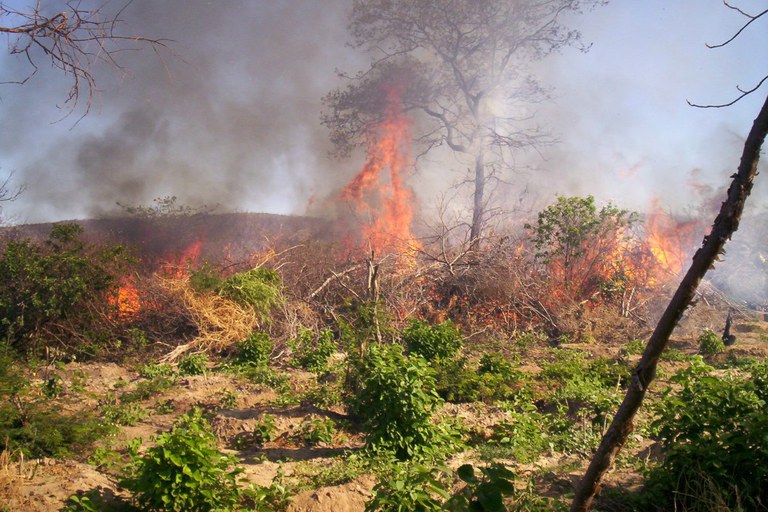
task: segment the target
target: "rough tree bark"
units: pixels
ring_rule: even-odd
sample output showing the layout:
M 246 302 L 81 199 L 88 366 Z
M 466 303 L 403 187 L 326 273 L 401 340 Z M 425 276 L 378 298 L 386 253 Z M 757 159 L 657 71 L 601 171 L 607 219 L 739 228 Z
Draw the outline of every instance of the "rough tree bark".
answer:
M 649 385 L 654 378 L 659 357 L 667 345 L 669 337 L 680 318 L 691 302 L 698 286 L 706 273 L 718 260 L 726 242 L 738 228 L 745 202 L 751 191 L 758 164 L 761 148 L 768 132 L 768 101 L 767 97 L 747 137 L 738 170 L 733 179 L 727 193 L 727 198 L 714 222 L 710 234 L 705 237 L 701 247 L 695 254 L 691 265 L 658 323 L 638 364 L 634 371 L 625 397 L 609 428 L 605 434 L 578 488 L 571 506 L 571 512 L 585 512 L 589 510 L 595 497 L 599 491 L 602 478 L 610 467 L 632 431 L 634 416 L 641 405 Z

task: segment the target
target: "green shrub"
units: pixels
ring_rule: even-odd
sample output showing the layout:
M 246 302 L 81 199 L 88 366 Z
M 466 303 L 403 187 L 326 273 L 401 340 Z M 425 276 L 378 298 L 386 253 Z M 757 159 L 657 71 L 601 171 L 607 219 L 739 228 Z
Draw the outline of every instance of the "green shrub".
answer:
M 448 449 L 453 444 L 449 434 L 431 421 L 432 412 L 443 402 L 434 390 L 435 384 L 428 362 L 417 354 L 406 359 L 400 346 L 394 345 L 381 346 L 373 345 L 367 351 L 359 369 L 360 389 L 352 400 L 352 409 L 362 421 L 368 446 L 376 450 L 382 449 L 394 451 L 398 458 L 407 459 L 441 445 Z
M 337 427 L 335 422 L 329 418 L 322 418 L 307 416 L 302 422 L 296 435 L 299 440 L 309 446 L 328 445 L 332 444 L 337 433 Z
M 172 366 L 168 364 L 162 364 L 150 362 L 139 367 L 138 372 L 140 376 L 149 379 L 160 376 L 168 377 L 173 375 L 174 371 Z
M 60 224 L 52 227 L 49 237 L 42 245 L 27 240 L 9 241 L 0 255 L 0 339 L 21 352 L 38 350 L 43 339 L 52 338 L 67 344 L 68 349 L 89 353 L 117 339 L 114 322 L 107 319 L 115 318 L 118 277 L 131 261 L 123 246 L 89 246 L 81 240 L 82 228 L 75 224 Z M 85 337 L 89 343 L 82 343 Z
M 247 271 L 234 274 L 225 280 L 219 290 L 219 294 L 240 304 L 252 307 L 263 319 L 267 319 L 269 311 L 281 302 L 281 294 L 282 280 L 277 272 L 267 268 L 259 267 Z
M 237 362 L 241 364 L 249 364 L 264 367 L 268 365 L 273 348 L 273 345 L 268 333 L 260 332 L 251 334 L 251 335 L 237 344 Z
M 706 356 L 713 356 L 725 352 L 725 345 L 722 339 L 722 337 L 712 331 L 707 329 L 698 337 L 699 349 L 699 354 Z
M 481 401 L 489 403 L 498 400 L 507 400 L 514 396 L 522 376 L 520 371 L 516 370 L 513 365 L 497 354 L 485 354 L 481 360 L 478 368 L 473 368 L 467 359 L 462 357 L 436 361 L 432 365 L 436 373 L 436 389 L 439 395 L 447 401 L 455 403 L 463 403 Z
M 439 396 L 448 402 L 457 403 L 469 403 L 479 400 L 483 384 L 482 379 L 475 369 L 469 366 L 467 358 L 461 357 L 438 361 L 434 363 L 433 367 L 435 371 L 436 389 Z
M 254 439 L 257 444 L 261 445 L 274 439 L 277 428 L 276 427 L 275 417 L 269 414 L 264 414 L 259 422 L 255 426 L 253 431 L 254 435 Z
M 178 366 L 179 374 L 183 376 L 202 375 L 206 372 L 208 360 L 206 353 L 197 353 L 195 354 L 191 354 L 184 357 L 179 361 Z
M 325 383 L 317 387 L 310 388 L 303 395 L 302 402 L 306 402 L 318 408 L 327 408 L 332 406 L 341 404 L 343 401 L 341 385 L 331 382 L 329 383 Z
M 496 463 L 480 469 L 480 476 L 476 473 L 475 468 L 470 464 L 461 465 L 457 471 L 457 475 L 464 484 L 464 487 L 447 501 L 445 508 L 454 511 L 505 511 L 504 498 L 515 495 L 516 491 L 514 483 L 515 475 L 503 465 Z
M 126 392 L 120 397 L 120 402 L 127 403 L 146 400 L 155 396 L 173 387 L 173 380 L 163 375 L 160 375 L 149 380 L 139 382 L 134 390 Z
M 438 468 L 418 463 L 395 463 L 389 475 L 374 486 L 372 497 L 366 504 L 365 512 L 399 512 L 412 511 L 427 512 L 444 510 L 442 505 L 443 501 L 449 498 L 449 487 L 446 481 L 450 471 L 446 468 Z
M 224 282 L 219 273 L 211 264 L 206 262 L 200 268 L 190 271 L 190 285 L 192 289 L 198 292 L 217 292 L 222 286 Z
M 142 420 L 147 416 L 147 411 L 139 405 L 135 403 L 128 403 L 126 404 L 104 404 L 101 409 L 101 413 L 104 420 L 108 425 L 125 426 L 133 426 Z
M 149 448 L 142 457 L 132 453 L 133 464 L 130 475 L 121 481 L 121 486 L 133 493 L 136 501 L 144 510 L 190 511 L 230 510 L 242 499 L 235 480 L 243 470 L 235 466 L 236 458 L 220 453 L 217 449 L 216 439 L 200 410 L 196 408 L 178 419 L 170 432 L 162 434 L 156 439 L 156 445 Z
M 759 369 L 753 373 L 753 379 L 717 378 L 706 374 L 706 367 L 699 365 L 679 374 L 677 379 L 683 387 L 678 393 L 668 390 L 657 408 L 658 418 L 652 426 L 661 441 L 665 456 L 661 464 L 650 473 L 646 492 L 654 506 L 668 510 L 711 510 L 711 501 L 717 499 L 722 505 L 722 510 L 758 510 L 768 502 L 768 438 L 765 434 L 765 427 L 768 423 L 768 405 L 764 399 L 768 394 L 768 387 Z
M 233 409 L 237 406 L 238 398 L 239 396 L 237 392 L 230 390 L 220 390 L 216 395 L 219 399 L 219 407 L 223 409 Z
M 28 458 L 55 457 L 60 458 L 76 456 L 87 457 L 94 443 L 99 439 L 115 431 L 114 429 L 104 424 L 94 415 L 87 411 L 72 415 L 63 413 L 60 406 L 43 395 L 41 391 L 31 386 L 29 376 L 37 368 L 27 368 L 9 357 L 0 355 L 0 430 L 4 449 L 11 453 L 21 452 Z
M 229 367 L 228 370 L 237 374 L 243 377 L 252 383 L 261 386 L 273 389 L 279 392 L 290 389 L 288 375 L 284 373 L 275 371 L 273 368 L 250 365 L 238 365 L 233 367 Z
M 296 364 L 300 367 L 314 372 L 318 372 L 326 370 L 328 366 L 328 360 L 337 350 L 337 344 L 334 338 L 333 332 L 329 329 L 325 329 L 319 332 L 316 337 L 311 330 L 301 327 L 298 337 L 289 343 L 293 351 L 293 358 Z
M 440 359 L 448 359 L 456 355 L 462 347 L 462 339 L 460 334 L 449 320 L 433 326 L 418 320 L 412 320 L 410 324 L 401 334 L 401 338 L 409 353 L 420 355 L 429 361 L 434 361 Z

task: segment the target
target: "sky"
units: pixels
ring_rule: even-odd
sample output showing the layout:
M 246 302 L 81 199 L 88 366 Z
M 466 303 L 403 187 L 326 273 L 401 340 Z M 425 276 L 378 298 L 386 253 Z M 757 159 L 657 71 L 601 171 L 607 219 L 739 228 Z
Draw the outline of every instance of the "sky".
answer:
M 57 221 L 115 214 L 122 205 L 148 205 L 155 198 L 173 195 L 184 205 L 220 205 L 218 209 L 293 214 L 322 214 L 324 201 L 355 175 L 363 156 L 341 161 L 331 158 L 327 129 L 320 124 L 323 95 L 343 84 L 336 71 L 354 72 L 364 68 L 370 58 L 347 46 L 346 19 L 351 0 L 246 0 L 133 0 L 123 12 L 123 32 L 170 40 L 167 50 L 119 53 L 120 70 L 104 65 L 94 69 L 99 89 L 87 117 L 62 107 L 69 85 L 68 78 L 44 65 L 24 86 L 0 83 L 0 178 L 13 172 L 13 183 L 27 187 L 17 201 L 3 204 L 3 216 L 15 223 Z M 523 155 L 498 197 L 542 206 L 555 195 L 592 195 L 642 212 L 655 199 L 674 212 L 695 209 L 702 203 L 719 204 L 721 190 L 737 167 L 743 141 L 768 91 L 768 82 L 757 93 L 726 109 L 695 109 L 685 102 L 726 103 L 737 95 L 736 85 L 750 88 L 768 73 L 768 20 L 760 20 L 725 48 L 707 49 L 705 43 L 720 43 L 735 33 L 746 20 L 717 0 L 618 0 L 568 20 L 592 46 L 586 54 L 570 48 L 536 63 L 532 70 L 552 91 L 552 100 L 537 107 L 536 120 L 561 142 L 536 153 Z M 450 185 L 461 180 L 466 169 L 457 161 L 424 161 L 409 179 L 425 212 L 434 207 Z M 0 81 L 20 80 L 30 71 L 24 60 L 1 51 Z M 758 210 L 768 209 L 768 188 L 760 176 L 749 207 Z M 755 13 L 765 8 L 764 0 L 736 1 L 746 11 Z M 458 204 L 467 204 L 472 190 L 458 190 Z M 25 1 L 15 0 L 4 5 L 27 5 Z M 107 10 L 124 5 L 112 0 Z

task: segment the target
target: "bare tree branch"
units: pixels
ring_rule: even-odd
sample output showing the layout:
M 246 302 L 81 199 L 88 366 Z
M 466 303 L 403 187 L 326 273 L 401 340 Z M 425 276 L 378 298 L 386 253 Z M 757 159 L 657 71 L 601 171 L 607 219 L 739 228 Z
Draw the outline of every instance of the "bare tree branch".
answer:
M 760 80 L 760 81 L 756 86 L 748 90 L 744 90 L 739 86 L 736 87 L 738 91 L 742 93 L 742 94 L 733 100 L 727 103 L 721 104 L 703 105 L 692 103 L 691 101 L 687 100 L 688 105 L 693 107 L 700 108 L 722 108 L 734 105 L 736 103 L 746 96 L 754 92 L 762 86 L 768 79 L 768 74 Z
M 744 24 L 732 37 L 720 44 L 712 45 L 707 44 L 706 46 L 711 49 L 718 48 L 725 46 L 734 40 L 752 23 L 764 15 L 768 14 L 768 9 L 764 10 L 760 14 L 753 16 L 746 13 L 740 9 L 731 5 L 724 1 L 724 3 L 727 7 L 732 9 L 749 18 L 749 21 Z
M 70 79 L 71 84 L 64 103 L 68 105 L 68 115 L 76 110 L 84 96 L 85 102 L 83 117 L 89 112 L 96 92 L 95 65 L 101 60 L 120 70 L 121 68 L 115 57 L 118 52 L 150 45 L 155 51 L 167 47 L 168 40 L 121 34 L 118 29 L 122 22 L 120 16 L 131 3 L 126 4 L 113 15 L 106 15 L 103 6 L 90 10 L 82 8 L 79 2 L 69 2 L 61 12 L 46 14 L 39 0 L 27 11 L 0 4 L 0 20 L 6 18 L 12 23 L 6 24 L 0 23 L 0 32 L 9 35 L 9 54 L 23 56 L 32 69 L 24 79 L 0 82 L 4 84 L 24 84 L 37 73 L 40 61 L 47 61 L 51 66 L 60 70 Z

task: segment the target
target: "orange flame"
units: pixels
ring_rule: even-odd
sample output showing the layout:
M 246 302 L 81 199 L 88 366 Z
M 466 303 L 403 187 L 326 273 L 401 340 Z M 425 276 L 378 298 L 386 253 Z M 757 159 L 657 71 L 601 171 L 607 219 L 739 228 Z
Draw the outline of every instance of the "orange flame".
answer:
M 174 277 L 183 277 L 187 275 L 190 267 L 194 264 L 198 263 L 200 257 L 203 244 L 201 240 L 197 240 L 188 246 L 177 256 L 166 257 L 163 267 L 166 273 Z
M 133 282 L 130 278 L 122 278 L 118 287 L 117 296 L 111 299 L 110 303 L 117 308 L 117 318 L 125 320 L 133 318 L 137 316 L 141 309 L 142 305 L 139 293 Z
M 384 119 L 371 130 L 367 146 L 368 156 L 363 168 L 341 192 L 341 198 L 354 206 L 356 212 L 369 218 L 369 222 L 361 227 L 362 236 L 370 245 L 373 250 L 379 253 L 395 250 L 406 244 L 413 244 L 413 237 L 410 228 L 413 217 L 412 202 L 412 192 L 404 183 L 403 176 L 412 160 L 410 155 L 411 131 L 411 121 L 401 110 L 402 85 L 392 84 L 386 87 L 386 108 Z M 385 169 L 389 170 L 388 182 L 381 177 Z
M 694 220 L 678 220 L 662 209 L 659 199 L 654 197 L 649 214 L 646 218 L 645 230 L 646 234 L 646 242 L 657 263 L 665 272 L 676 275 L 683 271 L 688 258 L 688 251 L 691 247 L 695 236 L 699 230 L 701 222 Z

